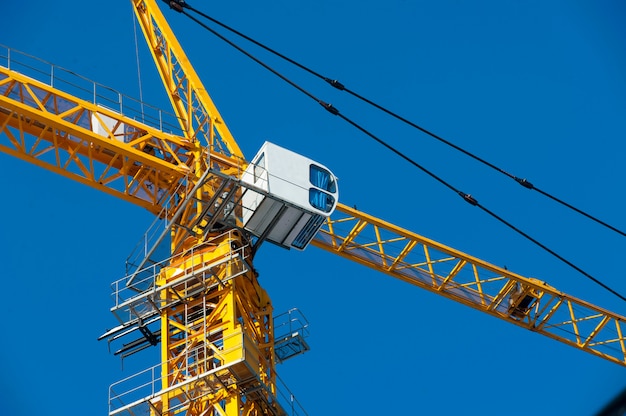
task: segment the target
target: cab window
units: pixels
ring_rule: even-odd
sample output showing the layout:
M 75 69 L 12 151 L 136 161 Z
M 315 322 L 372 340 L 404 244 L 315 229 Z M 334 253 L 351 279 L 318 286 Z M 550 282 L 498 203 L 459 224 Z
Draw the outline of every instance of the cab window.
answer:
M 309 201 L 312 206 L 317 209 L 324 212 L 330 212 L 334 206 L 335 200 L 333 196 L 322 191 L 314 188 L 309 188 Z
M 322 189 L 332 193 L 336 193 L 336 186 L 335 181 L 331 173 L 325 169 L 315 165 L 310 165 L 310 183 L 314 186 Z

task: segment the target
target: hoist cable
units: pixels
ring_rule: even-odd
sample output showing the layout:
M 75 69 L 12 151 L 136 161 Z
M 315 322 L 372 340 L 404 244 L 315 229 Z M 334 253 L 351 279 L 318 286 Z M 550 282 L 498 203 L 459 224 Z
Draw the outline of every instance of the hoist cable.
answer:
M 134 37 L 135 47 L 135 51 L 137 70 L 138 83 L 139 93 L 139 100 L 141 108 L 141 115 L 145 114 L 144 110 L 143 97 L 142 81 L 141 74 L 140 60 L 139 49 L 139 45 L 137 31 L 137 22 L 134 16 L 134 11 L 132 16 Z
M 325 104 L 319 100 L 312 94 L 306 90 L 259 59 L 222 35 L 212 29 L 194 17 L 182 10 L 180 12 L 201 26 L 205 29 L 231 46 L 269 71 L 281 79 L 307 96 L 315 100 L 322 105 Z
M 533 243 L 578 272 L 622 300 L 626 302 L 626 297 L 602 282 L 578 266 L 517 227 L 479 203 L 474 197 L 459 190 L 396 149 L 356 123 L 344 116 L 337 110 L 333 114 L 337 115 L 356 128 L 364 133 L 408 162 L 419 169 L 462 197 L 468 203 L 479 208 L 495 219 Z
M 186 16 L 217 37 L 228 44 L 304 94 L 315 101 L 332 114 L 339 117 L 389 150 L 460 196 L 468 203 L 481 209 L 490 216 L 508 227 L 569 266 L 622 300 L 626 301 L 625 297 L 596 278 L 535 239 L 499 216 L 482 205 L 471 195 L 463 192 L 412 159 L 365 128 L 349 118 L 345 116 L 335 107 L 331 104 L 325 102 L 300 86 L 233 42 L 217 32 L 185 11 L 184 8 L 191 8 L 185 3 L 163 0 L 169 3 L 172 8 Z
M 602 282 L 573 263 L 546 246 L 510 223 L 489 210 L 480 204 L 477 204 L 478 207 L 502 223 L 538 246 L 561 261 L 577 271 L 592 281 L 622 300 L 626 301 L 626 297 Z
M 188 9 L 236 35 L 320 79 L 340 90 L 348 93 L 358 99 L 372 106 L 394 118 L 412 127 L 433 138 L 500 173 L 514 180 L 519 184 L 528 189 L 533 190 L 561 205 L 572 210 L 585 217 L 625 237 L 626 237 L 626 232 L 610 224 L 535 186 L 525 178 L 521 178 L 510 173 L 490 162 L 442 137 L 375 102 L 351 90 L 337 80 L 324 76 L 310 68 L 294 60 L 233 28 L 185 3 L 183 7 Z

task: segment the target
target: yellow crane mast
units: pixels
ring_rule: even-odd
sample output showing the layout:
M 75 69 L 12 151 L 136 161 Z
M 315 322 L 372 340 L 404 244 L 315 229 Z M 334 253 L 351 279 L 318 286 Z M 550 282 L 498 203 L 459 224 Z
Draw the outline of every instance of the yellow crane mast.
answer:
M 282 415 L 290 412 L 279 400 L 276 363 L 308 348 L 300 333 L 293 331 L 285 337 L 277 336 L 270 297 L 258 283 L 253 258 L 264 239 L 272 239 L 273 224 L 255 234 L 246 220 L 244 198 L 251 193 L 272 202 L 280 213 L 295 207 L 244 180 L 246 173 L 262 167 L 258 157 L 249 165 L 157 6 L 155 0 L 132 0 L 133 7 L 179 122 L 178 134 L 167 133 L 160 120 L 153 124 L 129 115 L 122 105 L 114 109 L 95 100 L 85 100 L 54 86 L 54 77 L 44 83 L 7 66 L 0 66 L 0 150 L 147 209 L 168 225 L 151 248 L 165 241 L 170 244 L 170 257 L 152 260 L 149 249 L 125 278 L 115 283 L 113 312 L 121 323 L 102 337 L 116 340 L 133 333 L 137 338 L 123 347 L 123 354 L 131 354 L 151 345 L 161 345 L 161 364 L 115 385 L 111 391 L 109 415 L 136 414 L 140 408 L 159 415 Z M 339 203 L 312 238 L 313 245 L 422 288 L 615 363 L 626 367 L 626 318 L 555 289 L 544 282 L 506 270 Z

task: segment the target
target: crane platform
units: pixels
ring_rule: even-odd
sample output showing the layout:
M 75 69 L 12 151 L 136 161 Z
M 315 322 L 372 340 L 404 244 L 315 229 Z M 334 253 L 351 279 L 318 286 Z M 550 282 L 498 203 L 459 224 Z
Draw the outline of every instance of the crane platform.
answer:
M 289 416 L 306 415 L 305 411 L 282 380 L 278 379 L 279 383 L 275 393 L 258 378 L 254 369 L 255 359 L 259 352 L 253 342 L 240 332 L 232 335 L 226 342 L 232 344 L 229 349 L 215 348 L 207 351 L 204 347 L 188 351 L 186 364 L 182 367 L 174 362 L 158 364 L 111 385 L 109 392 L 109 416 L 148 414 L 152 412 L 157 415 L 162 413 L 161 400 L 169 394 L 179 397 L 188 397 L 187 401 L 182 400 L 170 407 L 168 411 L 173 413 L 186 407 L 193 401 L 225 389 L 237 389 L 245 392 L 247 397 L 251 399 L 264 401 L 272 416 L 291 415 Z M 176 369 L 167 374 L 163 374 L 163 368 Z M 167 387 L 162 383 L 166 379 Z

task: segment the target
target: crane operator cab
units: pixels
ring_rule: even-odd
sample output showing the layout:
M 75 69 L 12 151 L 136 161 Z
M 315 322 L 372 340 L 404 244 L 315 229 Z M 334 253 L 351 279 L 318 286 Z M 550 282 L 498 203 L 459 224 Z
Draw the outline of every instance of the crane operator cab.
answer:
M 541 291 L 533 287 L 521 284 L 520 282 L 516 282 L 509 295 L 508 304 L 508 315 L 517 320 L 523 319 L 531 311 L 533 307 L 538 306 L 538 301 L 541 296 Z M 535 279 L 529 279 L 541 284 L 546 284 Z
M 244 228 L 258 237 L 272 242 L 284 248 L 302 250 L 310 243 L 324 222 L 336 208 L 338 201 L 338 192 L 337 179 L 333 173 L 323 165 L 301 155 L 266 141 L 242 175 L 241 180 L 245 189 L 242 196 L 242 214 Z

